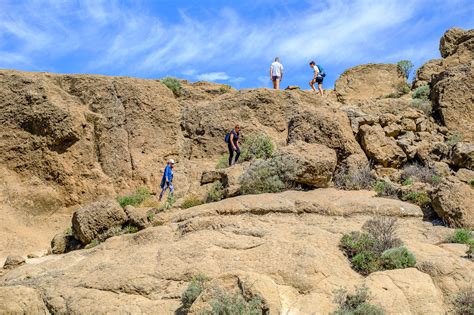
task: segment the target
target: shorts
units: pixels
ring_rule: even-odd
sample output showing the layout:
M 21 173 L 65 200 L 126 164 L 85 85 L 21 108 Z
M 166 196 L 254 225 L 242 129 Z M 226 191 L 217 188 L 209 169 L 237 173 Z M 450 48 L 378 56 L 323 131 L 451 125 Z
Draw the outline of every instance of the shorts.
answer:
M 272 76 L 272 81 L 280 80 L 282 78 L 279 76 Z
M 317 78 L 316 76 L 315 82 L 319 84 L 322 84 L 323 83 L 324 77 L 322 77 L 318 76 Z

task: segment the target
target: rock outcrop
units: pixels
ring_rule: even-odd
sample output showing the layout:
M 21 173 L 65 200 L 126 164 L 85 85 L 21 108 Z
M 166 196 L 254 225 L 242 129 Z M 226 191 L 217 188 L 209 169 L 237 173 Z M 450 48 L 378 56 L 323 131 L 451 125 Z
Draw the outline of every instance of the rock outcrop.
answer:
M 10 295 L 8 288 L 15 286 L 28 287 L 32 294 L 42 291 L 42 299 L 53 312 L 89 313 L 110 311 L 172 314 L 181 307 L 180 298 L 193 275 L 202 274 L 210 279 L 205 285 L 205 292 L 219 285 L 226 289 L 246 290 L 248 294 L 258 294 L 271 312 L 306 314 L 313 312 L 329 313 L 335 309 L 333 291 L 341 287 L 351 288 L 356 284 L 366 284 L 371 291 L 372 301 L 382 306 L 387 313 L 425 313 L 442 314 L 450 308 L 449 299 L 444 292 L 455 292 L 473 282 L 474 274 L 469 261 L 437 244 L 446 237 L 446 228 L 420 222 L 422 213 L 419 207 L 396 200 L 373 197 L 373 192 L 346 192 L 333 189 L 320 189 L 308 192 L 291 192 L 239 197 L 175 212 L 164 213 L 165 225 L 147 229 L 134 234 L 111 238 L 94 248 L 46 257 L 40 264 L 28 264 L 7 273 L 1 280 L 0 300 L 19 304 L 27 295 Z M 378 272 L 364 278 L 352 269 L 347 259 L 338 247 L 342 234 L 359 229 L 374 214 L 399 217 L 399 235 L 416 256 L 437 266 L 437 271 L 422 272 L 412 269 Z M 191 310 L 198 311 L 200 303 L 207 300 L 203 293 Z M 455 274 L 457 281 L 448 281 Z
M 278 154 L 284 158 L 295 162 L 297 170 L 297 175 L 295 179 L 295 182 L 317 188 L 328 187 L 331 182 L 332 177 L 337 164 L 337 157 L 334 150 L 322 145 L 311 143 L 306 143 L 301 141 L 297 141 L 281 149 Z
M 390 64 L 368 64 L 354 67 L 347 70 L 339 77 L 335 83 L 335 90 L 338 100 L 343 103 L 352 103 L 365 100 L 381 98 L 394 93 L 398 93 L 401 85 L 406 84 L 406 79 L 403 74 L 401 74 L 396 65 Z

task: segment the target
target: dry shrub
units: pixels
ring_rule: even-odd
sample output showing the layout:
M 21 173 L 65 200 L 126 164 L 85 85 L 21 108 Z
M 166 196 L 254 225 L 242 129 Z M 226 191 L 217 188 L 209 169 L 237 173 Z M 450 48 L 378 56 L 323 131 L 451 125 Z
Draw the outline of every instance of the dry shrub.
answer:
M 379 217 L 366 221 L 362 228 L 364 230 L 373 237 L 376 241 L 373 249 L 374 249 L 376 253 L 380 254 L 387 250 L 392 248 L 401 246 L 402 242 L 396 235 L 397 224 L 397 220 L 394 218 Z

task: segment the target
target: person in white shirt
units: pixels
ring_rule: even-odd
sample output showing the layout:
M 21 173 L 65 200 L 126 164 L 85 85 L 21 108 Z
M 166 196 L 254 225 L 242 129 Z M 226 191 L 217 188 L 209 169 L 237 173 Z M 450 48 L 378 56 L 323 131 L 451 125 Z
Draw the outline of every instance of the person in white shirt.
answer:
M 280 62 L 280 61 L 279 57 L 276 57 L 270 68 L 270 78 L 273 82 L 273 88 L 279 90 L 280 88 L 280 83 L 283 77 L 283 66 Z

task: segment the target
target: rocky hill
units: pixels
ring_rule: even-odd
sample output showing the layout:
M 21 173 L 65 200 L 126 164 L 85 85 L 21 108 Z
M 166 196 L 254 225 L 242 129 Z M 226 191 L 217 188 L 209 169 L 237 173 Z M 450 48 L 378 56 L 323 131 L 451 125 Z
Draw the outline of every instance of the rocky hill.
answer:
M 350 290 L 364 284 L 370 291 L 370 303 L 381 307 L 389 314 L 443 314 L 455 308 L 454 298 L 474 281 L 473 261 L 466 255 L 467 245 L 448 242 L 456 227 L 474 228 L 474 30 L 450 29 L 439 42 L 442 59 L 429 61 L 419 69 L 411 88 L 397 65 L 373 64 L 358 66 L 345 71 L 325 98 L 302 90 L 275 91 L 266 89 L 236 90 L 221 84 L 180 81 L 181 91 L 172 91 L 163 81 L 91 75 L 66 75 L 0 70 L 0 175 L 0 258 L 8 258 L 0 279 L 0 311 L 26 313 L 201 313 L 215 305 L 216 292 L 235 292 L 244 303 L 258 297 L 260 314 L 327 314 L 337 309 L 334 291 L 343 286 Z M 378 218 L 397 218 L 397 235 L 417 260 L 408 268 L 384 268 L 361 274 L 339 244 L 343 235 L 366 229 L 365 222 Z M 224 134 L 237 123 L 241 125 L 244 141 L 260 134 L 277 148 L 264 160 L 250 159 L 233 167 L 216 169 L 216 163 L 226 151 Z M 176 202 L 164 208 L 147 195 L 148 203 L 121 208 L 114 198 L 132 194 L 140 186 L 157 193 L 166 159 L 176 159 Z M 288 184 L 284 192 L 251 195 L 270 178 Z M 182 295 L 198 274 L 205 276 L 191 305 L 184 305 Z M 53 255 L 31 255 L 24 265 L 21 256 L 48 248 L 53 235 Z M 115 236 L 111 231 L 120 225 L 133 234 Z M 210 199 L 208 194 L 219 186 L 219 198 Z M 193 207 L 183 206 L 192 199 L 200 201 Z M 196 205 L 205 199 L 222 201 Z

